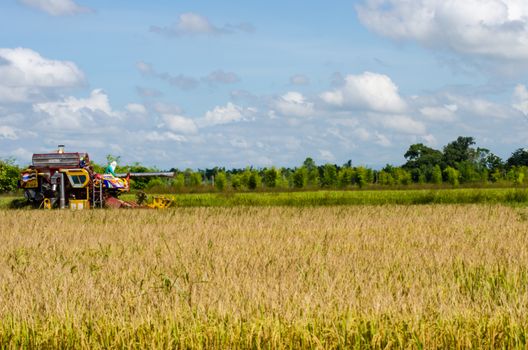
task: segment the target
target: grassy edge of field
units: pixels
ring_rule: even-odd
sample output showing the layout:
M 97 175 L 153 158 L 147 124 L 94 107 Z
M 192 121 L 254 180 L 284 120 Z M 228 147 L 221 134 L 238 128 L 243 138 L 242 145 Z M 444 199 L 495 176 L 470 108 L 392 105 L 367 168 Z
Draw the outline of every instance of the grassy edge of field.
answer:
M 348 205 L 386 205 L 457 204 L 499 203 L 503 204 L 524 205 L 528 204 L 528 189 L 520 188 L 494 188 L 492 189 L 451 189 L 429 190 L 392 190 L 336 191 L 280 192 L 236 193 L 231 192 L 219 193 L 189 193 L 173 195 L 163 194 L 158 195 L 173 199 L 172 207 L 224 207 L 247 206 L 285 206 L 302 207 Z M 22 197 L 2 196 L 0 200 L 0 209 L 17 208 L 17 204 L 24 201 Z M 120 196 L 125 201 L 135 200 L 135 194 L 129 193 Z

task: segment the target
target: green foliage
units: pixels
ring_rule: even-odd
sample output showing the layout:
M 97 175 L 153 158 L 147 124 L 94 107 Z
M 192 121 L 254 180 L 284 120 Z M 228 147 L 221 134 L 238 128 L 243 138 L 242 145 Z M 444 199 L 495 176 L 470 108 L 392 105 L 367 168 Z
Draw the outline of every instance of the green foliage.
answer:
M 458 186 L 459 184 L 459 179 L 460 175 L 459 171 L 449 166 L 444 170 L 444 172 L 447 182 L 454 186 Z
M 9 159 L 7 160 L 0 160 L 0 193 L 5 192 L 14 192 L 17 188 L 17 184 L 20 174 L 20 169 L 15 165 L 13 160 Z
M 511 156 L 507 161 L 507 165 L 510 167 L 519 166 L 528 166 L 528 150 L 520 148 L 513 152 Z
M 219 191 L 224 191 L 227 185 L 227 177 L 225 173 L 226 172 L 219 172 L 215 177 L 215 182 L 214 180 L 215 188 Z
M 333 164 L 328 164 L 328 163 L 323 166 L 323 175 L 320 181 L 321 185 L 321 187 L 326 188 L 333 188 L 336 186 L 337 182 L 337 170 L 335 165 Z
M 442 182 L 442 173 L 441 169 L 439 165 L 435 165 L 432 172 L 431 178 L 431 182 L 435 184 L 441 184 Z
M 293 184 L 294 188 L 300 189 L 306 187 L 308 179 L 308 172 L 306 168 L 307 167 L 302 166 L 302 167 L 296 169 L 293 174 Z
M 279 176 L 278 172 L 275 167 L 272 167 L 264 171 L 263 180 L 264 185 L 269 188 L 275 188 L 277 184 L 277 181 Z

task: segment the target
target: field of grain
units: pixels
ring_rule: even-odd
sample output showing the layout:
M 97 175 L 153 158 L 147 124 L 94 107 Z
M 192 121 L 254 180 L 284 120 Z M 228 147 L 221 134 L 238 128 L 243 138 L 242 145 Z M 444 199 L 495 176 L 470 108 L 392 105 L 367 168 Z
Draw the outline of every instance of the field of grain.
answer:
M 282 207 L 182 208 L 161 211 L 145 210 L 98 210 L 79 212 L 57 211 L 0 210 L 0 342 L 3 347 L 156 348 L 178 347 L 209 348 L 409 348 L 526 347 L 528 329 L 528 209 L 494 205 L 347 206 L 294 208 Z

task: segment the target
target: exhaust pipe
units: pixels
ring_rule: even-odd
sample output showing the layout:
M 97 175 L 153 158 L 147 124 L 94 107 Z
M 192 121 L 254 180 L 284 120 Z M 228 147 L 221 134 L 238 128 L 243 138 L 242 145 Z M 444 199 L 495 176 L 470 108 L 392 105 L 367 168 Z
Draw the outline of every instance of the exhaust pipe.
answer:
M 60 209 L 65 209 L 66 204 L 65 201 L 65 186 L 64 173 L 60 173 Z

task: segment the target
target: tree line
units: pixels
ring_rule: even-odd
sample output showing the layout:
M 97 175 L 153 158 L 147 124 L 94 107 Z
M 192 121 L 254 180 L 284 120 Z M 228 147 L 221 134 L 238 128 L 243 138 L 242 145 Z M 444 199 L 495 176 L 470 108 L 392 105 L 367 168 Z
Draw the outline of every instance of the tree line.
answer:
M 154 178 L 140 178 L 132 180 L 132 188 L 162 191 L 191 191 L 195 190 L 242 191 L 295 189 L 299 190 L 322 189 L 339 189 L 389 187 L 416 185 L 457 186 L 462 184 L 485 185 L 491 183 L 510 185 L 523 185 L 528 174 L 528 149 L 516 149 L 507 160 L 503 160 L 488 149 L 477 147 L 474 138 L 461 136 L 446 145 L 440 150 L 432 148 L 420 143 L 410 145 L 404 155 L 406 162 L 399 166 L 387 165 L 379 170 L 363 166 L 354 166 L 350 160 L 342 165 L 328 163 L 319 165 L 311 158 L 306 158 L 302 165 L 293 168 L 283 167 L 228 169 L 216 167 L 211 169 L 195 170 L 189 169 L 181 170 L 174 168 L 170 170 L 175 172 L 175 177 L 170 179 Z M 11 161 L 0 161 L 0 192 L 15 191 L 20 169 Z M 146 172 L 159 170 L 135 163 L 127 166 L 118 166 L 117 172 Z M 95 164 L 95 170 L 101 173 L 105 167 Z M 109 161 L 119 157 L 107 156 Z

